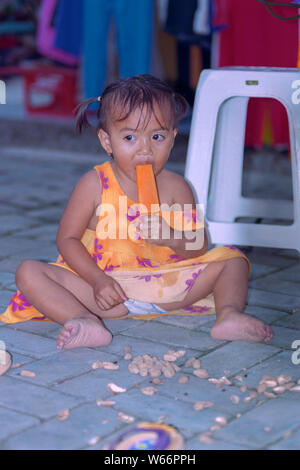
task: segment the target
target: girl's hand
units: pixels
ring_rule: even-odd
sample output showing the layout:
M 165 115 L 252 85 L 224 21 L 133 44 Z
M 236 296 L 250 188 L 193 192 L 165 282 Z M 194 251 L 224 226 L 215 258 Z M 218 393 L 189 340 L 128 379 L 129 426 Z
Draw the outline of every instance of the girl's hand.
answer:
M 97 303 L 102 310 L 107 310 L 119 304 L 124 302 L 127 298 L 121 287 L 118 282 L 113 279 L 109 276 L 106 275 L 105 277 L 101 279 L 98 283 L 94 285 L 94 293 L 95 299 Z
M 155 215 L 144 215 L 141 223 L 139 227 L 142 237 L 149 243 L 160 246 L 170 246 L 171 248 L 173 238 L 174 238 L 173 234 L 174 230 L 167 224 L 161 216 Z

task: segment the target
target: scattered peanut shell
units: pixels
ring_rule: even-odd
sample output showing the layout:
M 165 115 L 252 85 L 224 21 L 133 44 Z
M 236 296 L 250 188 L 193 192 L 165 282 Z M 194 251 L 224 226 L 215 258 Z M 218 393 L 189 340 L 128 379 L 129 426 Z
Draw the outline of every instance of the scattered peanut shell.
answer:
M 177 360 L 177 357 L 175 353 L 173 354 L 169 353 L 165 353 L 167 354 L 164 354 L 164 360 L 167 361 L 172 362 Z
M 186 367 L 191 367 L 193 363 L 196 359 L 195 357 L 192 357 L 188 359 L 187 360 L 184 365 Z
M 95 370 L 103 367 L 103 362 L 101 361 L 95 361 L 92 365 L 92 369 Z
M 265 427 L 264 428 L 265 433 L 266 432 L 270 432 L 271 431 L 271 427 L 267 426 Z
M 128 352 L 129 353 L 125 353 L 124 358 L 126 360 L 131 360 L 132 358 L 132 354 Z
M 239 396 L 237 395 L 232 395 L 230 398 L 233 404 L 238 404 L 240 400 Z
M 176 352 L 176 353 L 178 357 L 182 357 L 186 354 L 186 350 L 179 350 L 177 351 Z
M 286 390 L 286 388 L 285 387 L 281 385 L 282 386 L 278 385 L 280 386 L 277 386 L 273 388 L 273 392 L 275 392 L 277 394 L 281 394 L 285 392 Z
M 235 378 L 236 379 L 242 382 L 243 381 L 243 377 L 240 375 L 236 375 Z
M 278 385 L 276 380 L 274 379 L 267 379 L 269 380 L 265 380 L 264 382 L 267 387 L 272 388 L 277 386 Z
M 16 364 L 12 364 L 11 366 L 12 370 L 14 368 L 18 368 L 22 366 L 24 364 L 20 363 L 14 363 Z
M 198 401 L 194 403 L 193 407 L 195 411 L 199 411 L 204 409 L 210 407 L 214 406 L 214 403 L 209 401 Z
M 30 377 L 32 377 L 36 376 L 35 372 L 28 370 L 22 370 L 20 373 L 21 376 Z
M 174 376 L 175 374 L 175 372 L 173 368 L 168 366 L 164 366 L 166 367 L 163 367 L 162 371 L 164 375 L 166 378 L 170 378 Z
M 206 444 L 210 444 L 214 442 L 214 439 L 212 437 L 212 433 L 208 432 L 202 432 L 198 437 L 199 441 L 202 443 Z
M 70 413 L 69 409 L 66 409 L 64 410 L 59 413 L 58 412 L 57 419 L 61 421 L 62 421 L 68 418 Z
M 297 381 L 297 384 L 300 385 L 300 377 Z
M 154 378 L 152 381 L 154 384 L 159 385 L 163 384 L 164 383 L 164 379 L 160 378 Z
M 286 389 L 289 390 L 295 386 L 296 385 L 295 382 L 288 382 L 290 383 L 286 383 L 285 386 Z
M 100 440 L 100 437 L 98 436 L 96 436 L 92 438 L 88 441 L 88 444 L 92 446 L 97 444 Z
M 129 424 L 134 422 L 135 420 L 136 419 L 132 416 L 126 414 L 122 412 L 119 412 L 118 414 L 118 418 L 122 421 Z
M 149 371 L 150 374 L 153 378 L 161 376 L 162 372 L 160 368 L 156 367 L 152 367 Z
M 128 366 L 129 371 L 134 374 L 139 374 L 139 366 L 138 368 L 137 364 L 133 363 L 130 363 Z
M 250 391 L 249 396 L 252 398 L 257 398 L 258 394 L 256 391 Z
M 218 385 L 220 381 L 218 380 L 220 379 L 214 378 L 209 378 L 208 381 L 214 384 Z
M 265 391 L 264 394 L 266 396 L 269 398 L 275 398 L 276 396 L 274 393 Z
M 156 394 L 157 388 L 150 386 L 147 387 L 144 387 L 140 389 L 143 394 L 148 395 L 153 395 L 155 392 Z
M 266 385 L 262 383 L 263 384 L 259 384 L 257 388 L 257 392 L 260 393 L 264 393 L 262 392 L 266 391 L 267 387 Z
M 197 359 L 193 362 L 192 367 L 195 369 L 199 369 L 201 366 L 201 361 L 198 359 Z
M 247 386 L 246 385 L 242 385 L 240 388 L 241 392 L 243 392 L 243 393 L 247 391 Z
M 122 393 L 126 392 L 127 389 L 125 388 L 120 387 L 117 385 L 113 383 L 108 383 L 106 389 L 113 394 Z
M 208 371 L 205 369 L 198 368 L 200 369 L 195 369 L 193 372 L 194 375 L 200 378 L 201 378 L 205 379 L 209 377 Z
M 110 407 L 114 406 L 116 402 L 111 400 L 107 400 L 97 399 L 96 402 L 97 405 L 100 406 L 106 406 Z
M 243 401 L 245 403 L 250 403 L 252 399 L 252 397 L 250 396 L 248 396 L 244 398 Z
M 291 392 L 300 392 L 300 385 L 297 385 L 291 388 L 290 389 Z
M 224 376 L 220 378 L 220 382 L 225 385 L 231 385 L 231 381 L 228 379 L 226 379 L 228 378 Z
M 281 385 L 285 384 L 291 381 L 292 379 L 292 377 L 282 374 L 278 376 L 277 379 L 278 384 Z
M 183 375 L 178 378 L 178 383 L 183 384 L 188 382 L 189 380 L 189 376 L 187 375 Z
M 221 416 L 218 416 L 215 418 L 215 422 L 221 426 L 225 426 L 227 423 L 227 419 L 225 417 Z
M 117 364 L 112 363 L 114 362 L 103 362 L 103 368 L 109 370 L 117 370 L 119 369 L 119 365 Z

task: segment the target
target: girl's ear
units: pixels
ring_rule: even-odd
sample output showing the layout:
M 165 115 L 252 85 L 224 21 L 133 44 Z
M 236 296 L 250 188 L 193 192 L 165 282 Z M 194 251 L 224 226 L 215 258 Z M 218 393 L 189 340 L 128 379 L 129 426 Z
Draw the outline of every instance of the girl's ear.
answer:
M 106 152 L 110 155 L 112 154 L 112 150 L 111 145 L 110 138 L 107 132 L 106 132 L 102 129 L 101 128 L 98 132 L 98 137 L 102 146 Z

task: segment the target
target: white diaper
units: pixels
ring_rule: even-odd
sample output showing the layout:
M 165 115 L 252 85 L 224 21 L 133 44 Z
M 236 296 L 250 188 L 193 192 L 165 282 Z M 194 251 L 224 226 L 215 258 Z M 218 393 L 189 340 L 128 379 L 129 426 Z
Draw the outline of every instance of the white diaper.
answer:
M 165 313 L 166 311 L 160 307 L 155 304 L 132 299 L 128 299 L 128 300 L 124 302 L 124 304 L 128 309 L 128 314 L 135 315 L 140 315 L 158 313 Z

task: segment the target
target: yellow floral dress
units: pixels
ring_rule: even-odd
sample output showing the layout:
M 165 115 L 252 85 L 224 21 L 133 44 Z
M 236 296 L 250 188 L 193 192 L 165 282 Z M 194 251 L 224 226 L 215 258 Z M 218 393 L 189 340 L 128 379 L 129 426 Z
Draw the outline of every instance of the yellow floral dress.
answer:
M 169 303 L 183 300 L 198 278 L 209 263 L 234 258 L 245 258 L 249 262 L 245 255 L 238 249 L 232 246 L 219 246 L 207 251 L 204 255 L 194 258 L 184 259 L 167 246 L 156 246 L 146 242 L 140 237 L 138 228 L 141 215 L 139 204 L 126 196 L 119 185 L 109 161 L 105 163 L 94 167 L 99 177 L 99 191 L 101 191 L 101 203 L 96 231 L 86 229 L 81 240 L 95 263 L 108 275 L 113 277 L 121 286 L 128 298 L 151 303 Z M 15 323 L 30 320 L 48 320 L 44 315 L 36 310 L 28 301 L 22 293 L 18 290 L 11 300 L 5 312 L 0 315 L 0 320 L 6 323 Z M 198 315 L 215 313 L 213 294 L 203 299 L 180 310 L 134 316 L 129 314 L 128 318 L 147 320 L 164 315 Z M 203 226 L 203 221 L 195 221 L 193 212 L 186 211 L 181 213 L 185 229 Z M 59 255 L 57 261 L 52 264 L 71 271 L 76 274 Z M 131 226 L 131 236 L 127 235 Z

